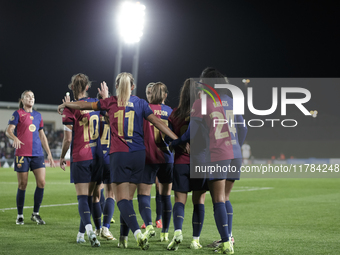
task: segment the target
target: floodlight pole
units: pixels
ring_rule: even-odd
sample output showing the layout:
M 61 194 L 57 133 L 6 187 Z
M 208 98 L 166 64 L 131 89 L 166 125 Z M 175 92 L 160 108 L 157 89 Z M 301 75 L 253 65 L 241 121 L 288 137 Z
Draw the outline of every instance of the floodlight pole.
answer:
M 119 38 L 118 43 L 118 45 L 116 57 L 115 69 L 113 83 L 112 95 L 116 95 L 115 83 L 116 79 L 116 78 L 121 71 L 122 52 L 122 38 Z
M 136 95 L 137 93 L 137 88 L 138 72 L 139 60 L 139 56 L 140 42 L 136 43 L 135 52 L 135 54 L 133 58 L 132 75 L 133 75 L 135 84 L 135 88 L 132 92 L 132 95 Z

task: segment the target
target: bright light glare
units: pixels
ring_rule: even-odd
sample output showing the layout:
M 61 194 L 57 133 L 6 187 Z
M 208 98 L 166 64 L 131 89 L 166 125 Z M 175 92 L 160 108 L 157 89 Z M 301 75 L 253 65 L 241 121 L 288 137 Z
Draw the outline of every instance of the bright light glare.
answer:
M 123 2 L 121 6 L 120 11 L 118 15 L 118 20 L 119 32 L 123 39 L 127 43 L 133 43 L 138 42 L 143 34 L 144 22 L 145 10 L 145 6 L 139 3 L 140 2 L 135 3 L 131 2 Z

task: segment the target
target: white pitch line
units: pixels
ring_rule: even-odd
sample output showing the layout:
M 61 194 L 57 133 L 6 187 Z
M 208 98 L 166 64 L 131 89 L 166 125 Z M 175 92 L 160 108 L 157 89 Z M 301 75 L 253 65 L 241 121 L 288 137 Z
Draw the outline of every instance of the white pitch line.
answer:
M 238 192 L 251 191 L 264 190 L 275 189 L 272 187 L 264 187 L 260 188 L 252 188 L 239 190 L 235 189 L 237 190 L 233 190 L 230 192 Z
M 79 203 L 69 203 L 65 204 L 61 204 L 47 205 L 41 205 L 40 208 L 45 207 L 50 207 L 63 206 L 76 205 Z M 13 208 L 8 208 L 0 209 L 0 211 L 13 210 L 18 208 L 15 207 Z M 33 206 L 24 206 L 24 209 L 31 208 L 33 208 Z
M 253 188 L 249 187 L 245 187 L 248 189 L 243 189 L 237 190 L 237 189 L 230 191 L 233 192 L 242 192 L 249 191 L 266 190 L 273 189 L 273 187 L 261 187 L 257 188 L 255 187 Z M 40 208 L 45 207 L 52 207 L 63 206 L 78 205 L 78 203 L 69 203 L 65 204 L 61 204 L 45 205 L 41 205 Z M 0 211 L 5 212 L 3 211 L 12 210 L 16 210 L 17 208 L 18 207 L 15 207 L 11 208 L 6 208 L 0 209 Z M 24 206 L 24 209 L 33 208 L 33 206 Z M 189 196 L 193 194 L 191 192 L 187 194 L 189 195 Z M 150 197 L 153 199 L 156 197 L 154 196 Z M 133 198 L 133 200 L 137 200 L 137 198 Z M 171 197 L 174 197 L 174 195 L 171 195 Z M 208 190 L 207 193 L 210 193 Z

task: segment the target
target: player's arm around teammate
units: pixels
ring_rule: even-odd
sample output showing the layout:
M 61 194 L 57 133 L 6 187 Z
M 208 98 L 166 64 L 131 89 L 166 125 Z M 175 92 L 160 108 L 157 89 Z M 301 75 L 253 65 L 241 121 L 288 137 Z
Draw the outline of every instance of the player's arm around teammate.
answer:
M 103 98 L 98 102 L 94 103 L 84 102 L 76 102 L 64 103 L 58 107 L 58 111 L 62 112 L 65 107 L 84 110 L 107 110 L 110 120 L 111 143 L 110 154 L 110 162 L 111 168 L 114 173 L 113 180 L 115 186 L 117 205 L 121 213 L 121 218 L 127 226 L 127 234 L 129 227 L 133 232 L 138 245 L 143 249 L 148 249 L 149 245 L 146 236 L 141 233 L 134 211 L 132 201 L 133 195 L 138 183 L 140 183 L 142 171 L 144 167 L 145 155 L 145 149 L 142 130 L 142 121 L 144 117 L 160 130 L 173 139 L 177 139 L 177 136 L 161 121 L 153 114 L 146 101 L 134 96 L 130 98 L 131 92 L 135 87 L 132 75 L 127 73 L 120 73 L 116 79 L 116 88 L 117 96 L 112 96 L 108 98 L 108 90 L 106 83 L 102 83 L 99 92 Z M 127 246 L 127 239 L 122 240 L 121 237 L 119 241 L 123 248 Z M 124 118 L 129 123 L 123 127 Z

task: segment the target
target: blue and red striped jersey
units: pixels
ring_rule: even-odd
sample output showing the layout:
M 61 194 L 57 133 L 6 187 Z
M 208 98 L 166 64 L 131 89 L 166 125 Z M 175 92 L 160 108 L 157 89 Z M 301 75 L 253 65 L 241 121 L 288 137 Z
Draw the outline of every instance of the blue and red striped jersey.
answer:
M 173 156 L 170 151 L 169 146 L 164 140 L 165 134 L 162 134 L 153 124 L 146 120 L 144 120 L 143 129 L 144 127 L 144 142 L 146 150 L 146 159 L 145 164 L 156 164 L 169 163 L 173 163 Z M 169 127 L 168 119 L 172 112 L 172 110 L 169 106 L 162 104 L 149 104 L 150 107 L 154 115 L 160 119 Z
M 42 117 L 40 113 L 34 110 L 31 112 L 27 112 L 22 108 L 13 113 L 11 118 L 8 123 L 16 126 L 14 133 L 17 137 L 23 144 L 20 149 L 16 149 L 15 154 L 17 156 L 44 156 L 43 152 L 41 142 L 39 135 L 39 131 L 43 128 L 43 121 Z
M 243 118 L 242 115 L 234 115 L 233 112 L 233 99 L 227 95 L 224 94 L 220 96 L 225 113 L 226 118 L 228 122 L 229 129 L 231 136 L 231 141 L 233 146 L 234 158 L 242 158 L 241 147 L 245 139 L 247 132 L 247 128 Z
M 129 152 L 141 150 L 145 149 L 144 143 L 143 120 L 153 113 L 147 102 L 143 99 L 141 99 L 136 96 L 131 96 L 126 107 L 118 106 L 117 100 L 117 96 L 112 96 L 106 99 L 101 99 L 93 106 L 97 110 L 104 110 L 108 113 L 110 121 L 111 142 L 110 149 L 110 154 L 116 152 Z
M 76 162 L 90 160 L 95 156 L 100 157 L 103 155 L 100 142 L 100 135 L 99 130 L 100 120 L 99 111 L 87 110 L 77 110 L 65 108 L 63 114 L 63 118 L 62 120 L 64 125 L 73 125 L 72 133 L 71 152 L 71 162 Z M 96 102 L 99 100 L 95 98 L 83 98 L 78 101 Z
M 194 102 L 191 113 L 191 118 L 202 122 L 202 123 L 205 128 L 203 135 L 206 140 L 205 147 L 206 145 L 206 162 L 213 162 L 231 159 L 233 159 L 234 155 L 233 150 L 229 128 L 227 124 L 217 124 L 213 120 L 221 119 L 225 119 L 225 115 L 223 107 L 215 104 L 213 100 L 209 97 L 207 97 L 207 114 L 202 116 L 201 110 L 201 106 L 202 100 L 198 99 Z

